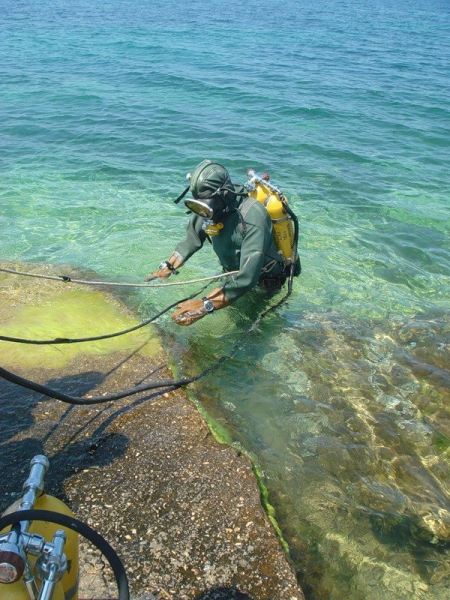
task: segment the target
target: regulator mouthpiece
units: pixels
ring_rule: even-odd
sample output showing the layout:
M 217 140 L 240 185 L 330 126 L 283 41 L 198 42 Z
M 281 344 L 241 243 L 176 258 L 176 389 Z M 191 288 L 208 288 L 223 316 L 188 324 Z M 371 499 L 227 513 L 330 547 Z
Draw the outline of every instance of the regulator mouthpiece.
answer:
M 217 236 L 223 228 L 224 227 L 223 223 L 219 222 L 220 223 L 215 223 L 210 219 L 205 219 L 205 220 L 202 227 L 206 234 L 211 237 Z

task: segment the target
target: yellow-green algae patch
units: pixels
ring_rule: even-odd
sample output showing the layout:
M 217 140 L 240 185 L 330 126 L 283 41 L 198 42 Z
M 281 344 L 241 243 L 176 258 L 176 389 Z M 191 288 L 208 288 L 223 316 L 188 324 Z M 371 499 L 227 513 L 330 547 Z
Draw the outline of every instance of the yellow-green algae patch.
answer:
M 14 311 L 10 319 L 1 325 L 0 331 L 4 336 L 37 340 L 52 340 L 56 338 L 83 338 L 113 333 L 135 326 L 139 322 L 120 311 L 103 292 L 87 289 L 72 289 L 46 299 L 42 304 L 21 307 Z M 137 350 L 140 354 L 150 358 L 156 356 L 160 350 L 160 343 L 152 327 L 146 326 L 138 330 L 121 336 L 90 342 L 47 345 L 33 345 L 11 342 L 0 341 L 0 352 L 3 367 L 10 368 L 17 365 L 24 367 L 62 368 L 70 361 L 81 356 L 108 355 L 116 352 L 133 351 Z

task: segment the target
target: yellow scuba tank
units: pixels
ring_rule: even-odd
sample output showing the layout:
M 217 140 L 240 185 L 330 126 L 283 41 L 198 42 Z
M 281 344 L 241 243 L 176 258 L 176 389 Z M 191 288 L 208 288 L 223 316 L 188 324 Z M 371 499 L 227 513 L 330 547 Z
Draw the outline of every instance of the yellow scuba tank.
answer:
M 254 198 L 266 207 L 272 222 L 275 246 L 282 255 L 285 262 L 285 266 L 289 266 L 297 260 L 296 253 L 295 226 L 289 210 L 287 209 L 288 201 L 279 190 L 269 182 L 269 176 L 266 172 L 261 178 L 253 169 L 248 169 L 247 174 L 248 179 L 246 186 L 250 197 Z
M 57 539 L 56 531 L 63 531 L 66 539 L 63 548 L 67 563 L 67 567 L 59 581 L 53 586 L 51 600 L 78 600 L 79 545 L 78 535 L 75 531 L 53 523 L 42 521 L 26 522 L 20 532 L 40 536 L 47 542 Z M 0 600 L 29 600 L 30 596 L 25 583 L 26 571 L 23 576 L 20 574 L 21 566 L 20 554 L 30 568 L 30 572 L 36 577 L 36 584 L 41 585 L 40 574 L 45 567 L 40 564 L 42 553 L 39 558 L 26 549 L 26 555 L 18 547 L 7 543 L 0 544 Z M 18 511 L 32 509 L 49 511 L 73 517 L 73 512 L 60 500 L 43 492 L 43 477 L 48 466 L 48 459 L 44 456 L 39 455 L 32 458 L 30 475 L 23 487 L 23 497 L 12 505 L 2 514 L 6 515 Z M 0 532 L 0 536 L 10 529 L 5 530 Z M 16 578 L 19 570 L 19 579 Z

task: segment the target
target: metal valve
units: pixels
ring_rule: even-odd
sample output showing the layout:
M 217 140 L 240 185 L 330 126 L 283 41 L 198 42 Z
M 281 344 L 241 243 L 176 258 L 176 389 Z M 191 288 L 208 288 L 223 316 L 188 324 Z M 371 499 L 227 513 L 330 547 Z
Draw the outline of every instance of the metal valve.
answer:
M 66 533 L 62 530 L 57 530 L 52 541 L 52 547 L 49 552 L 41 554 L 36 563 L 36 571 L 39 578 L 42 581 L 42 585 L 39 596 L 39 600 L 48 600 L 52 598 L 53 591 L 57 583 L 60 581 L 67 569 L 67 561 L 66 556 L 63 551 L 66 538 Z
M 54 545 L 46 543 L 43 536 L 36 534 L 20 533 L 13 528 L 11 531 L 0 536 L 0 583 L 14 583 L 22 577 L 27 567 L 27 562 L 26 558 L 27 554 L 38 556 L 42 553 L 51 553 Z
M 5 584 L 14 583 L 21 579 L 25 572 L 26 579 L 30 586 L 30 590 L 33 585 L 27 560 L 25 546 L 29 540 L 31 546 L 42 546 L 41 541 L 36 539 L 39 536 L 30 536 L 27 532 L 30 526 L 30 521 L 23 521 L 18 524 L 18 529 L 13 529 L 8 533 L 0 535 L 0 582 Z M 48 458 L 42 455 L 37 455 L 30 462 L 31 469 L 28 477 L 23 486 L 23 493 L 18 511 L 33 509 L 37 497 L 43 492 L 43 486 L 44 476 L 49 464 Z
M 270 183 L 270 176 L 266 171 L 262 177 L 257 174 L 254 169 L 247 169 L 247 175 L 248 181 L 244 184 L 246 189 L 250 192 L 254 191 L 258 183 L 262 184 L 271 191 L 277 193 L 282 199 L 283 195 L 277 187 Z

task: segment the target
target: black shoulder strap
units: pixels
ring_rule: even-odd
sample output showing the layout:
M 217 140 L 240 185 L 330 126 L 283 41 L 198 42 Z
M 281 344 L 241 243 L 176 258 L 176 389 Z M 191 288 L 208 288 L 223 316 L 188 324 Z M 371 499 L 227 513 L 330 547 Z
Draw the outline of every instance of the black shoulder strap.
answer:
M 245 219 L 248 213 L 251 208 L 257 201 L 256 199 L 249 197 L 243 202 L 242 202 L 240 206 L 236 209 L 239 215 L 241 223 L 240 222 L 241 229 L 241 233 L 244 238 L 247 230 Z

